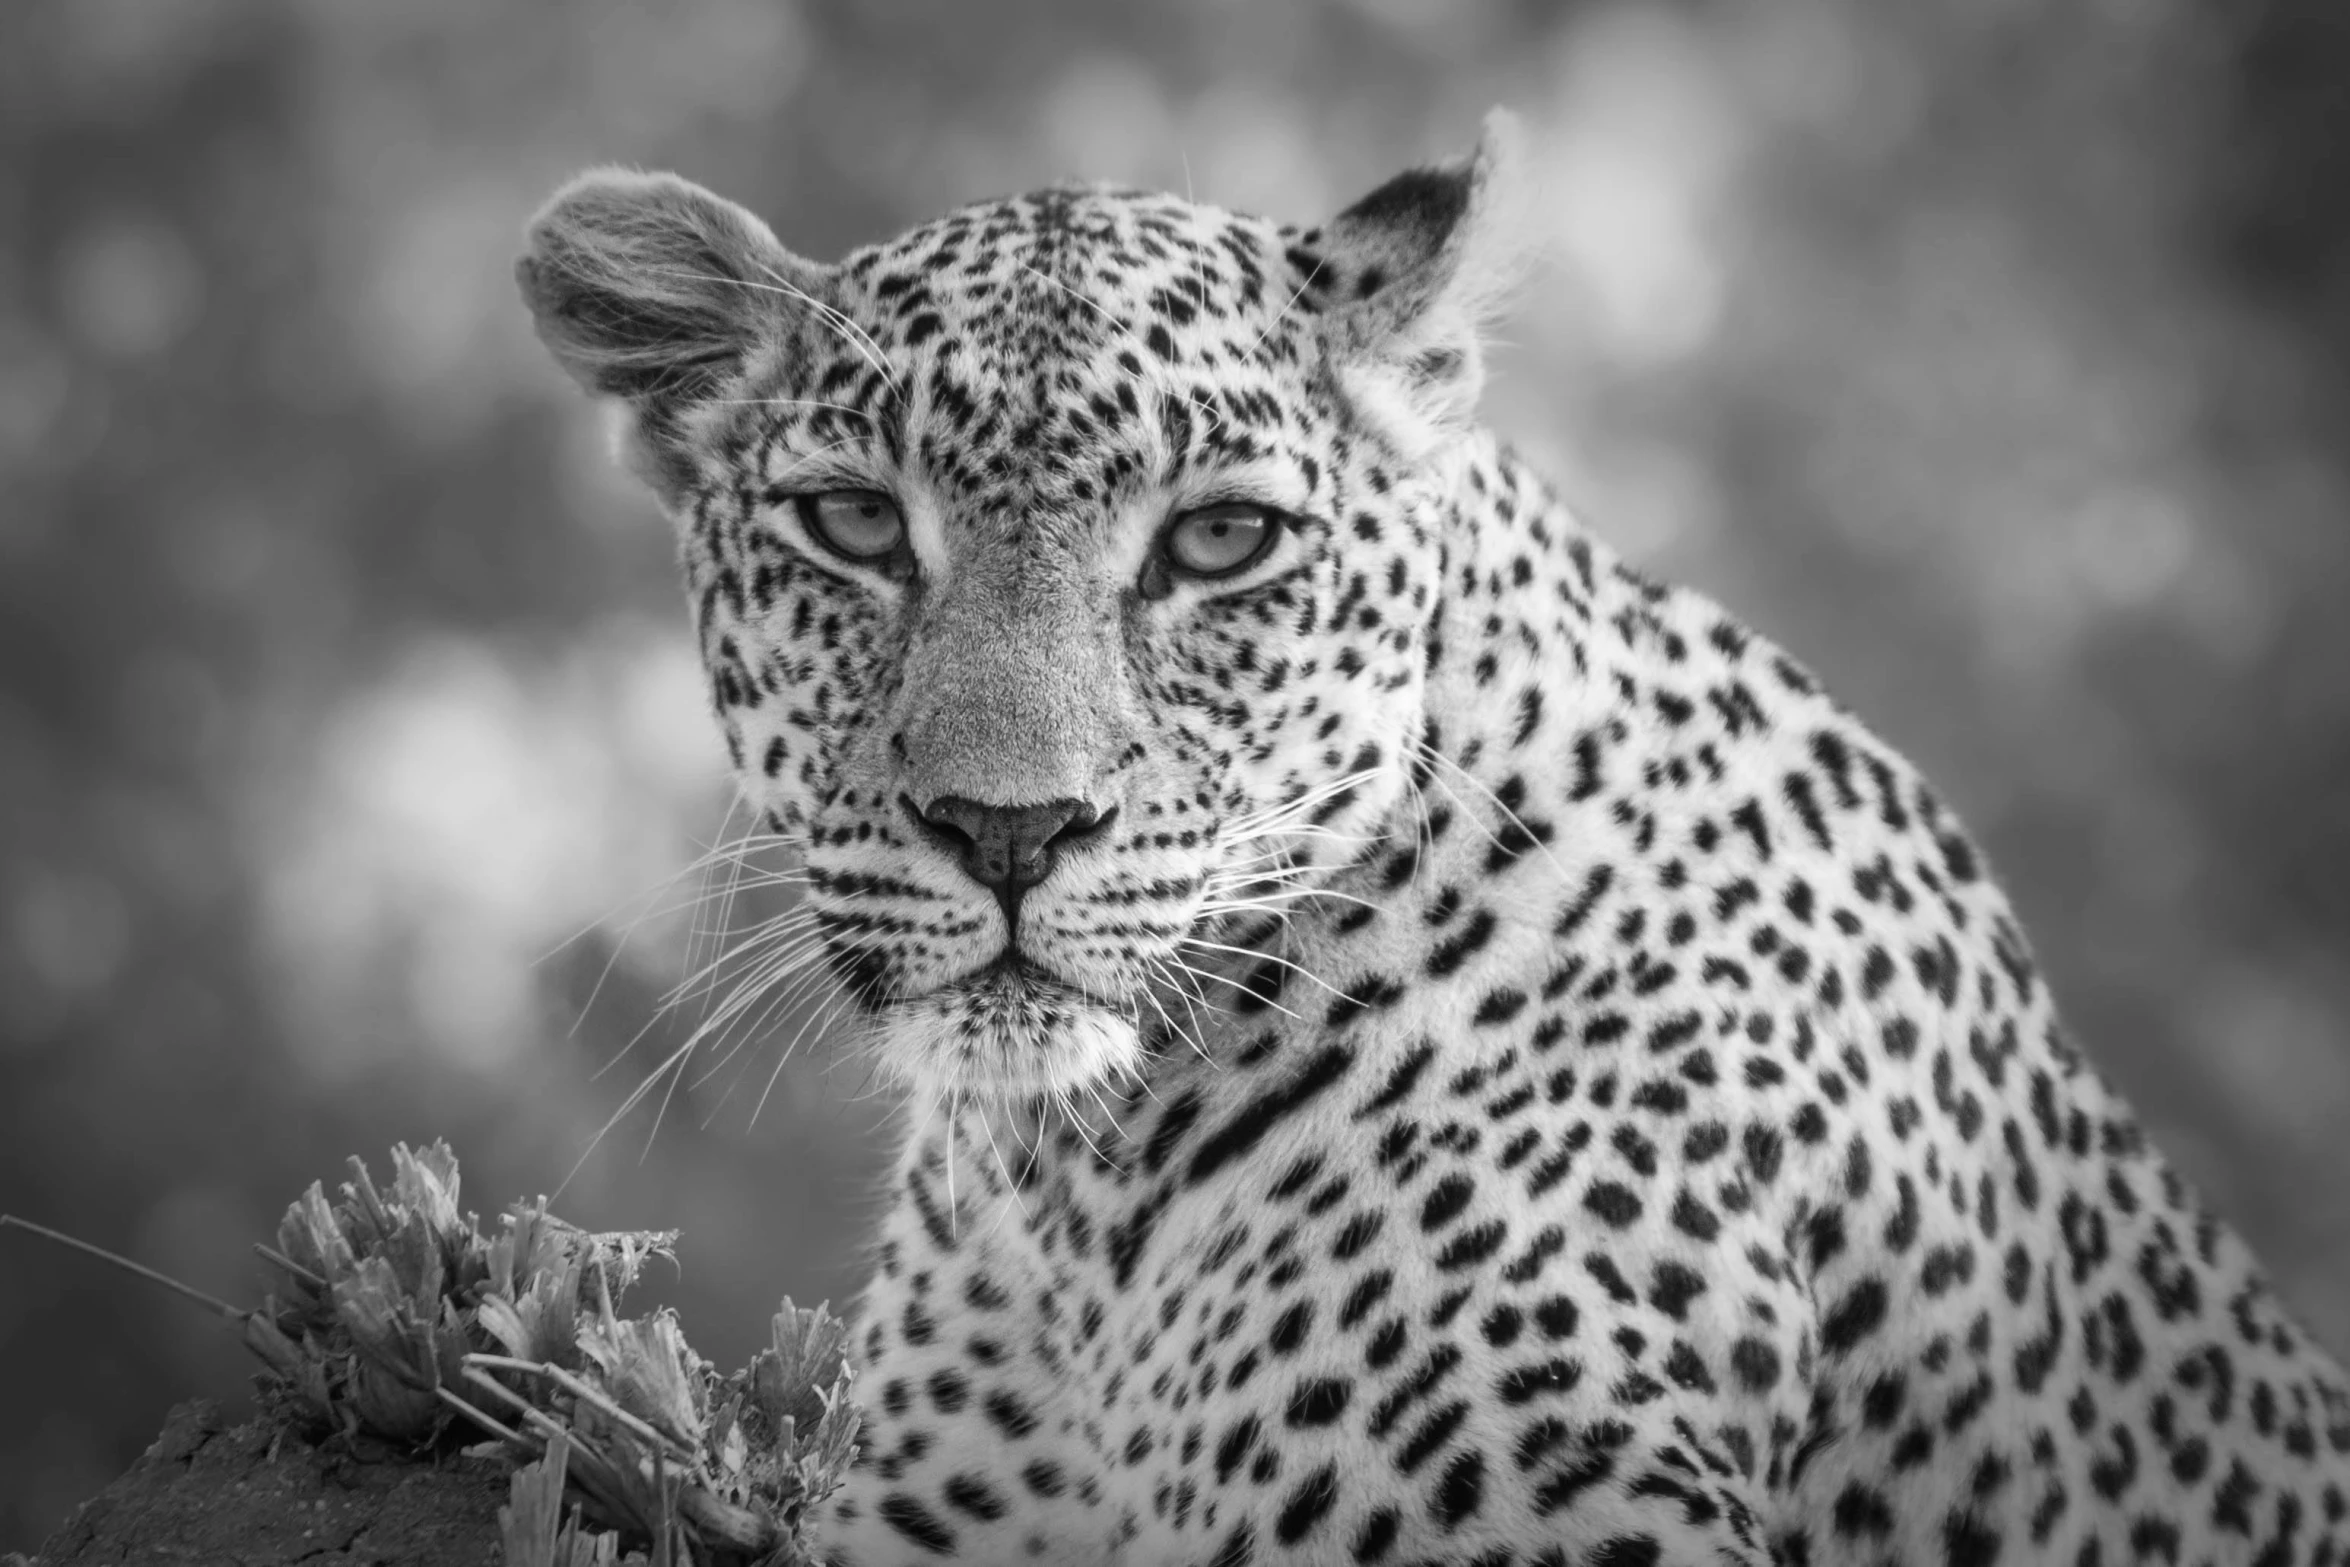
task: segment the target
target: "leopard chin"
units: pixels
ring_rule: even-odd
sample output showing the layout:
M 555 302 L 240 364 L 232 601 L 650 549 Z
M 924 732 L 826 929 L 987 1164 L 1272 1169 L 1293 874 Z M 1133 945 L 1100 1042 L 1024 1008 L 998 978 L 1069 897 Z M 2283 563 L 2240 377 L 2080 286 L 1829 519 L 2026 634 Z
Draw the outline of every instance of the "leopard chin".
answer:
M 947 1104 L 1020 1103 L 1041 1098 L 1063 1099 L 1134 1075 L 1143 1060 L 1144 1042 L 1137 1014 L 1024 963 L 998 963 L 972 977 L 912 998 L 891 1002 L 873 1016 L 870 1048 L 884 1070 L 918 1098 Z

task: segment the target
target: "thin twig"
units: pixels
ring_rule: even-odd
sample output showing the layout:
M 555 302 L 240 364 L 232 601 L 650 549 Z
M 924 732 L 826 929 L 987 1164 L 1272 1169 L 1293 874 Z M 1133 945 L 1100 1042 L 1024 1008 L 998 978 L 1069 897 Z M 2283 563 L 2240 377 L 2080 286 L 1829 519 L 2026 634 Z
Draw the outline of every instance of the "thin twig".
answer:
M 690 1445 L 631 1414 L 604 1392 L 562 1368 L 548 1363 L 476 1352 L 463 1357 L 469 1376 L 478 1368 L 485 1367 L 534 1376 L 551 1381 L 647 1441 L 674 1451 L 690 1464 L 695 1456 Z M 490 1386 L 499 1385 L 485 1378 Z
M 0 1213 L 0 1228 L 18 1228 L 59 1245 L 79 1251 L 161 1286 L 209 1308 L 225 1318 L 241 1322 L 249 1318 L 250 1312 L 121 1255 L 38 1223 L 9 1214 Z
M 329 1288 L 326 1280 L 264 1243 L 254 1243 L 252 1248 L 255 1253 L 312 1288 L 323 1292 Z
M 436 1396 L 443 1402 L 460 1412 L 477 1425 L 504 1440 L 526 1450 L 531 1449 L 533 1445 L 530 1438 L 498 1421 L 494 1417 L 444 1387 L 435 1389 Z

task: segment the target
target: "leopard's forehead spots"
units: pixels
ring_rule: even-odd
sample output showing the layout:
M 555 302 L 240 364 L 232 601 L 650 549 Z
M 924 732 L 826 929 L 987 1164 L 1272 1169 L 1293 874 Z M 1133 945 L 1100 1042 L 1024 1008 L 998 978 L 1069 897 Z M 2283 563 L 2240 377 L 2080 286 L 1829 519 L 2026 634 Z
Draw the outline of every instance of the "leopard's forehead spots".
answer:
M 1266 300 L 1267 267 L 1280 262 L 1281 232 L 1266 222 L 1160 196 L 1105 187 L 1059 188 L 974 205 L 850 256 L 842 268 L 887 303 L 915 343 L 953 318 L 973 346 L 1014 360 L 1033 351 L 1052 355 L 1075 343 L 1105 341 L 1114 324 L 1105 310 L 1167 327 L 1164 353 L 1174 356 L 1174 336 L 1204 316 L 1210 323 L 1259 312 Z
M 973 507 L 1093 504 L 1191 470 L 1251 462 L 1270 454 L 1306 377 L 1306 359 L 1294 311 L 1307 275 L 1285 233 L 1271 224 L 1164 197 L 1106 188 L 1063 188 L 976 204 L 852 255 L 841 266 L 842 313 L 858 325 L 820 321 L 830 332 L 802 397 L 846 402 L 872 418 L 892 461 L 918 468 L 954 502 Z

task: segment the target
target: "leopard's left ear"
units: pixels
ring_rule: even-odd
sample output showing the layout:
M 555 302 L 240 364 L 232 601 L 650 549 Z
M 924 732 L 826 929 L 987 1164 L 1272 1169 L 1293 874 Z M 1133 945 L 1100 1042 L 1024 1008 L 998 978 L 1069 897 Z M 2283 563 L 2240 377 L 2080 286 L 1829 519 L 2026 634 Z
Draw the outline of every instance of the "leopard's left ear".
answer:
M 1481 332 L 1485 321 L 1504 307 L 1535 256 L 1537 228 L 1522 131 L 1514 115 L 1497 108 L 1488 114 L 1476 152 L 1464 160 L 1398 174 L 1318 229 L 1301 235 L 1290 260 L 1311 276 L 1304 297 L 1324 317 L 1327 351 L 1362 412 L 1413 455 L 1470 425 L 1482 380 Z

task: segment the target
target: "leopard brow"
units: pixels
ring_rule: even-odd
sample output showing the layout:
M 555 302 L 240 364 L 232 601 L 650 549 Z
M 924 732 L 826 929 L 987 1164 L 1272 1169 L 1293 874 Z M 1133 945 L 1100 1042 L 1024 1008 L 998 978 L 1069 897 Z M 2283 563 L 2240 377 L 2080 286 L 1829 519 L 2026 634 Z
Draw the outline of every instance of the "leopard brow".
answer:
M 1168 485 L 1170 516 L 1219 504 L 1248 504 L 1294 516 L 1300 512 L 1300 504 L 1288 498 L 1292 486 L 1284 484 L 1285 474 L 1261 464 L 1248 464 L 1205 472 Z
M 875 440 L 871 434 L 841 438 L 807 453 L 799 454 L 780 472 L 772 476 L 762 476 L 758 482 L 765 489 L 774 489 L 812 467 L 815 471 L 802 477 L 801 482 L 832 481 L 857 484 L 862 487 L 889 488 L 870 461 L 827 457 L 826 455 L 844 447 L 863 448 Z

